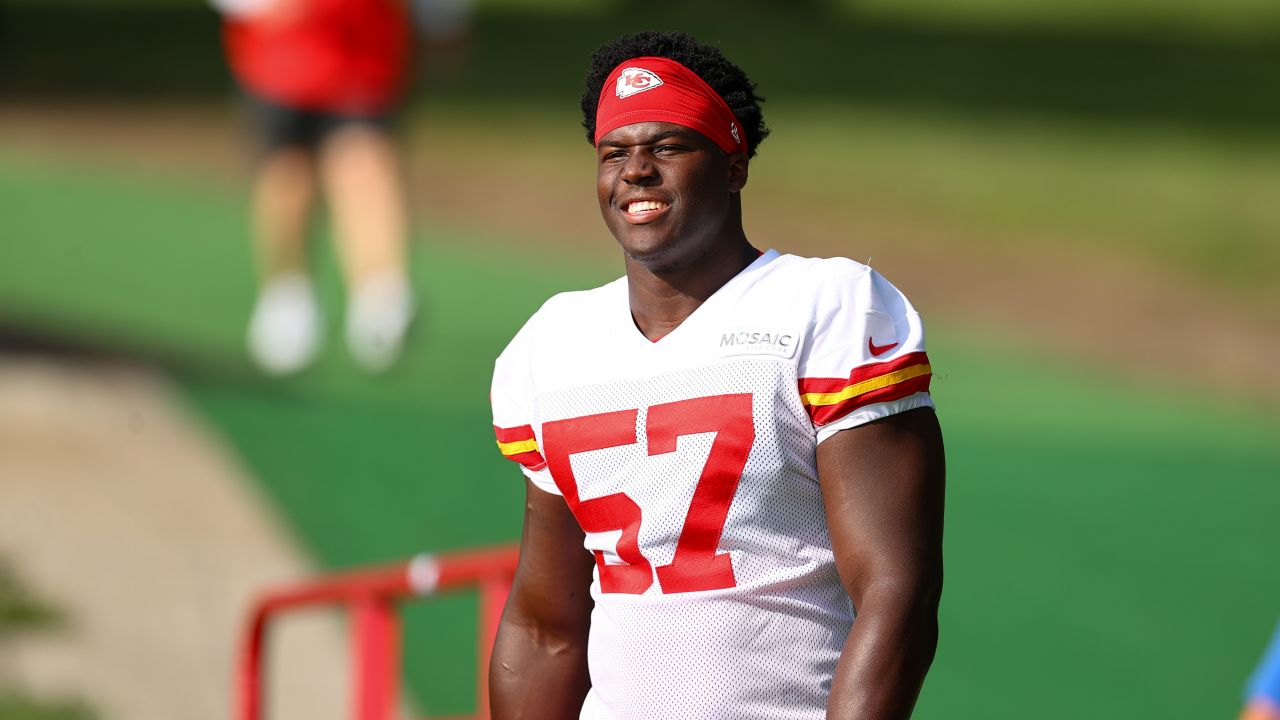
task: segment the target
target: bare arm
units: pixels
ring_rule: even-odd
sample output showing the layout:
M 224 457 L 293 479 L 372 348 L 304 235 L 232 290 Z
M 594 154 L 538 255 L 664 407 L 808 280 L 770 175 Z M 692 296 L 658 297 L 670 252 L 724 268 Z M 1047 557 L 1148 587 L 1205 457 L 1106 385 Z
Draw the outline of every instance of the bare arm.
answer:
M 594 561 L 583 545 L 584 535 L 562 497 L 545 492 L 526 480 L 526 507 L 519 565 L 496 639 L 490 670 L 490 703 L 493 720 L 566 720 L 577 717 L 590 684 L 587 668 L 587 637 L 592 603 L 589 592 Z
M 942 540 L 945 472 L 941 431 L 932 409 L 916 409 L 837 434 L 819 445 L 817 460 L 830 534 L 840 576 L 858 613 L 835 673 L 827 714 L 829 720 L 892 720 L 909 717 L 935 652 L 938 635 L 937 612 L 942 586 Z

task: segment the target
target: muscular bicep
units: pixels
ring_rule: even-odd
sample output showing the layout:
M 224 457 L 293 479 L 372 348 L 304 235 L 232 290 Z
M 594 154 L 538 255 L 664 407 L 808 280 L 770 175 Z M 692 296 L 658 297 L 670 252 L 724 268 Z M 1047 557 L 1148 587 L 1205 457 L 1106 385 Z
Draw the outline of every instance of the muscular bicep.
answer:
M 941 433 L 936 416 L 931 408 L 920 408 L 838 433 L 819 445 L 817 459 L 830 536 L 840 576 L 857 609 L 869 588 L 881 583 L 930 587 L 935 598 L 941 587 L 945 464 Z
M 510 612 L 514 610 L 516 622 L 537 624 L 549 632 L 585 636 L 592 604 L 589 592 L 594 564 L 593 556 L 584 549 L 584 534 L 562 497 L 542 490 L 526 479 L 526 498 L 520 557 L 512 592 Z

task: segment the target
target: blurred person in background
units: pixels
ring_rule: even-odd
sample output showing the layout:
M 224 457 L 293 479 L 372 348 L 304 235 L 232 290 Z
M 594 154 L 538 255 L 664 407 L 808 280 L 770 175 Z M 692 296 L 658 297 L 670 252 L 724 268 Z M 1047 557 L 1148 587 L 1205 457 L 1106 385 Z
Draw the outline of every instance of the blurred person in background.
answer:
M 394 364 L 415 310 L 407 268 L 409 227 L 405 182 L 399 152 L 391 132 L 392 118 L 404 94 L 412 50 L 410 12 L 404 0 L 214 0 L 224 17 L 224 45 L 231 70 L 246 96 L 260 148 L 252 194 L 252 228 L 260 281 L 258 296 L 248 327 L 248 348 L 255 361 L 269 374 L 287 374 L 301 370 L 314 359 L 322 344 L 324 323 L 307 266 L 306 241 L 319 190 L 323 190 L 332 221 L 347 293 L 345 332 L 348 349 L 364 369 L 375 373 Z
M 1280 627 L 1279 625 L 1262 660 L 1247 686 L 1245 707 L 1240 716 L 1240 720 L 1280 720 Z

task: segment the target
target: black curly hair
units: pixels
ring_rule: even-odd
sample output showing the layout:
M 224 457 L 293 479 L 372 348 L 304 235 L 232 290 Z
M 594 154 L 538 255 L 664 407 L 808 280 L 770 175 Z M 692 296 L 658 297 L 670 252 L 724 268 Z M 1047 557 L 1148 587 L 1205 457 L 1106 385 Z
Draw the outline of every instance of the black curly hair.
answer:
M 699 76 L 726 101 L 746 133 L 749 157 L 754 157 L 760 144 L 770 132 L 764 122 L 760 104 L 764 99 L 755 93 L 756 86 L 738 66 L 727 60 L 718 48 L 702 43 L 682 32 L 643 31 L 622 36 L 599 47 L 592 55 L 581 103 L 587 140 L 594 144 L 597 108 L 603 85 L 611 72 L 624 61 L 638 57 L 664 57 L 681 63 Z

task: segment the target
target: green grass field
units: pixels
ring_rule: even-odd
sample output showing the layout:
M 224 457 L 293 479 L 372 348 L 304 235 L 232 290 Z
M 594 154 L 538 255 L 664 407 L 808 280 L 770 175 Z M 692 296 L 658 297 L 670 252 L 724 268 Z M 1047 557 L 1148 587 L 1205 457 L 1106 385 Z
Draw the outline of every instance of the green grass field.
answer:
M 938 374 L 935 390 L 949 445 L 948 572 L 940 653 L 921 702 L 920 718 L 1228 717 L 1234 712 L 1244 678 L 1274 623 L 1280 584 L 1272 555 L 1279 544 L 1280 421 L 1218 401 L 1188 378 L 1184 384 L 1137 385 L 1100 367 L 1086 368 L 1051 358 L 1010 338 L 978 337 L 935 323 L 931 354 Z M 492 359 L 528 314 L 552 292 L 595 284 L 614 276 L 615 267 L 460 227 L 428 226 L 413 267 L 425 294 L 425 311 L 404 365 L 385 378 L 365 379 L 333 341 L 320 365 L 300 377 L 277 383 L 256 377 L 241 354 L 241 335 L 252 288 L 240 201 L 226 185 L 150 177 L 8 152 L 0 155 L 5 240 L 0 243 L 0 326 L 59 335 L 155 360 L 180 382 L 193 407 L 227 438 L 251 467 L 275 504 L 321 564 L 342 567 L 517 537 L 521 503 L 521 477 L 493 448 L 486 398 Z M 411 685 L 428 712 L 459 712 L 469 706 L 473 651 L 470 601 L 465 596 L 413 607 L 406 646 Z M 333 337 L 339 337 L 337 280 L 327 251 L 317 256 Z

